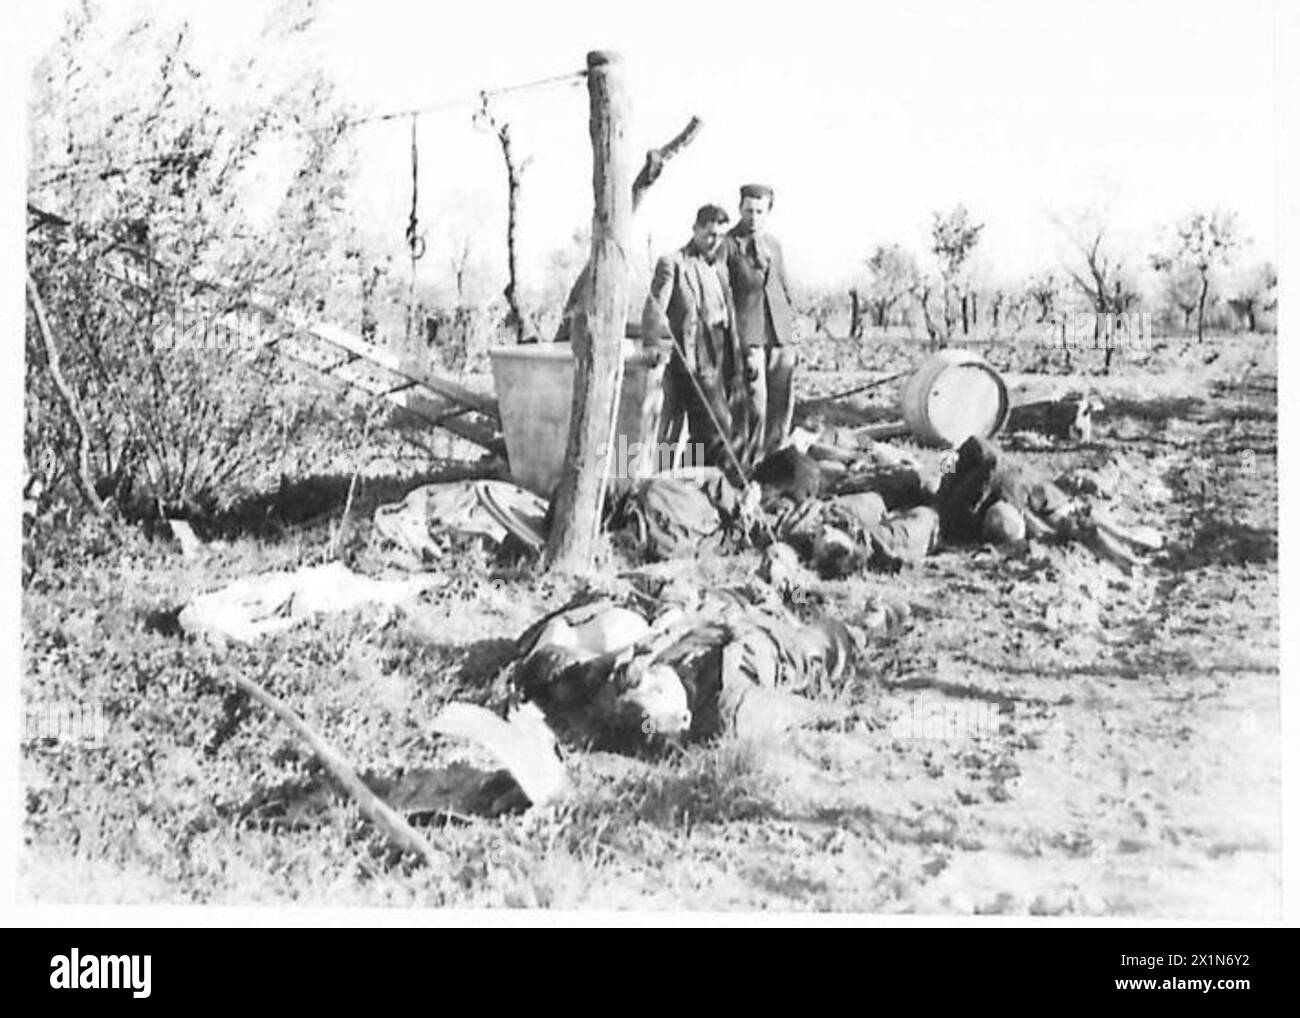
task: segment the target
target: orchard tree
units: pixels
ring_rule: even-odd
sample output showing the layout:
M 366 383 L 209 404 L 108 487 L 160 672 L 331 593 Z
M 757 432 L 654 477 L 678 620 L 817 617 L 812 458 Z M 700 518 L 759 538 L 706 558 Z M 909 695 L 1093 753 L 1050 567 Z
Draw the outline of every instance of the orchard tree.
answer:
M 1276 310 L 1277 302 L 1276 290 L 1277 284 L 1277 272 L 1272 262 L 1262 262 L 1249 268 L 1239 275 L 1228 301 L 1230 307 L 1251 333 L 1258 331 L 1258 317 L 1261 313 Z
M 870 277 L 865 294 L 865 303 L 870 311 L 873 324 L 880 328 L 887 326 L 891 311 L 913 291 L 920 274 L 915 258 L 898 244 L 879 245 L 866 263 Z
M 969 332 L 971 295 L 970 270 L 971 258 L 985 224 L 974 222 L 965 206 L 959 204 L 946 214 L 935 212 L 932 219 L 931 232 L 932 250 L 938 262 L 942 301 L 944 343 L 949 340 L 954 330 L 957 313 L 960 313 L 964 333 Z
M 1233 253 L 1242 243 L 1235 213 L 1219 211 L 1190 213 L 1174 225 L 1171 238 L 1164 250 L 1152 256 L 1152 264 L 1159 271 L 1167 273 L 1194 272 L 1198 283 L 1196 307 L 1198 342 L 1203 342 L 1206 309 L 1209 302 L 1213 272 L 1230 264 Z
M 1115 348 L 1115 331 L 1111 316 L 1128 311 L 1137 304 L 1139 297 L 1136 281 L 1123 256 L 1107 236 L 1108 228 L 1104 218 L 1094 210 L 1079 215 L 1073 227 L 1057 221 L 1074 248 L 1073 254 L 1065 260 L 1065 270 L 1078 289 L 1091 304 L 1094 312 L 1094 344 L 1105 350 L 1104 371 L 1109 372 Z
M 1168 309 L 1181 315 L 1182 329 L 1190 332 L 1192 316 L 1196 313 L 1200 299 L 1200 277 L 1194 267 L 1180 264 L 1159 262 L 1153 258 L 1153 264 L 1163 281 L 1163 293 Z
M 1035 314 L 1035 323 L 1040 324 L 1048 322 L 1056 313 L 1063 289 L 1061 279 L 1052 272 L 1049 271 L 1033 275 L 1027 281 L 1024 288 L 1025 295 Z

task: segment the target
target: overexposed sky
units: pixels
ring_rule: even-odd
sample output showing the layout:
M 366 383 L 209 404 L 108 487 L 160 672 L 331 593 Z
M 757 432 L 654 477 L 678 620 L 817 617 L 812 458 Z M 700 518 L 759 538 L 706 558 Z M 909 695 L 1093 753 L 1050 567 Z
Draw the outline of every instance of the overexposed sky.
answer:
M 837 284 L 854 276 L 875 244 L 896 241 L 923 253 L 931 212 L 963 201 L 986 226 L 979 263 L 987 280 L 1007 280 L 1054 265 L 1064 246 L 1052 218 L 1090 205 L 1108 208 L 1116 237 L 1141 261 L 1155 241 L 1156 227 L 1197 206 L 1234 208 L 1256 247 L 1243 257 L 1275 257 L 1274 10 L 1269 2 L 1030 3 L 1026 2 L 706 4 L 665 0 L 643 5 L 573 2 L 413 4 L 386 0 L 326 0 L 318 56 L 350 96 L 377 112 L 421 105 L 491 87 L 579 69 L 589 48 L 613 48 L 624 53 L 633 106 L 631 132 L 637 152 L 668 139 L 695 113 L 706 123 L 698 141 L 668 168 L 639 213 L 640 245 L 663 249 L 686 240 L 695 207 L 708 200 L 735 209 L 737 184 L 756 179 L 777 188 L 772 228 L 784 240 L 793 277 L 810 285 Z M 524 178 L 520 227 L 525 281 L 540 285 L 545 257 L 590 218 L 591 192 L 586 93 L 580 85 L 502 98 L 521 155 L 533 158 Z M 505 177 L 494 138 L 472 129 L 469 105 L 421 118 L 421 193 L 431 249 L 421 271 L 442 274 L 446 236 L 468 220 L 479 229 L 493 257 L 503 241 Z M 408 122 L 361 127 L 358 200 L 379 239 L 400 256 L 409 198 Z M 167 9 L 191 15 L 197 39 L 216 54 L 254 38 L 266 6 L 246 0 L 172 0 Z M 24 3 L 31 59 L 55 36 L 62 5 Z

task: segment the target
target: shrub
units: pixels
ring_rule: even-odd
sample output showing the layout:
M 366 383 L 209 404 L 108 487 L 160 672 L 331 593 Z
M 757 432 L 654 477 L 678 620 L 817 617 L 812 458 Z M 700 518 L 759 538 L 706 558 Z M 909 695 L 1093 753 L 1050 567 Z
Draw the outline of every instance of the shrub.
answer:
M 88 481 L 99 496 L 135 510 L 206 512 L 218 507 L 235 482 L 291 444 L 297 411 L 273 398 L 286 374 L 259 344 L 279 335 L 259 307 L 300 307 L 319 314 L 355 312 L 355 297 L 334 281 L 358 277 L 348 263 L 359 257 L 346 199 L 352 168 L 345 108 L 318 70 L 293 71 L 293 48 L 312 24 L 287 4 L 274 11 L 258 50 L 276 54 L 274 69 L 246 59 L 238 74 L 216 83 L 195 63 L 185 22 L 139 21 L 114 35 L 94 9 L 85 4 L 69 16 L 61 41 L 37 67 L 31 101 L 29 203 L 59 218 L 38 214 L 28 233 L 28 276 L 48 314 L 48 339 L 31 312 L 27 324 L 28 399 L 25 436 L 27 471 L 40 479 L 48 499 L 66 494 L 79 440 L 88 444 Z M 54 384 L 51 343 L 67 385 L 61 394 Z

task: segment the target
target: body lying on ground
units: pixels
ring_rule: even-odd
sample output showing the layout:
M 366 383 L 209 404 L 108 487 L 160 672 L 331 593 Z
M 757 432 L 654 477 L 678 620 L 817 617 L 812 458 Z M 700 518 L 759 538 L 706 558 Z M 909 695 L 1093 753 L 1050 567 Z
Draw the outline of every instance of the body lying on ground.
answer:
M 647 592 L 624 597 L 581 597 L 537 622 L 518 639 L 519 656 L 512 670 L 512 683 L 523 699 L 537 704 L 563 740 L 596 749 L 633 752 L 711 738 L 727 730 L 752 737 L 813 721 L 825 710 L 811 697 L 838 683 L 872 632 L 851 629 L 840 621 L 820 614 L 801 621 L 766 584 L 701 592 L 645 575 Z M 897 605 L 879 628 L 898 627 L 906 613 Z
M 1140 561 L 1134 551 L 1160 547 L 1160 537 L 1148 528 L 1123 528 L 1067 496 L 1055 483 L 1001 451 L 990 441 L 973 436 L 958 449 L 953 470 L 943 476 L 903 457 L 887 446 L 878 446 L 840 466 L 828 485 L 817 460 L 788 446 L 769 456 L 755 473 L 757 491 L 738 492 L 719 471 L 693 471 L 688 475 L 647 478 L 622 495 L 611 512 L 610 526 L 652 560 L 734 544 L 762 546 L 774 542 L 786 543 L 823 577 L 843 576 L 864 569 L 889 572 L 920 561 L 945 542 L 985 541 L 1001 545 L 1030 539 L 1077 540 L 1128 571 Z

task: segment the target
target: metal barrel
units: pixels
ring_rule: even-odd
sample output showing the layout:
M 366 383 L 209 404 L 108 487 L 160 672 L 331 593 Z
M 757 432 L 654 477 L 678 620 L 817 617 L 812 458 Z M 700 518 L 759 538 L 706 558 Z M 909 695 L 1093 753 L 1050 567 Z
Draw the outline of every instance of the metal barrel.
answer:
M 1005 424 L 1011 409 L 1006 383 L 980 355 L 964 350 L 946 349 L 928 358 L 905 383 L 900 400 L 902 414 L 913 435 L 927 444 L 956 447 L 972 435 L 990 438 L 997 434 Z

